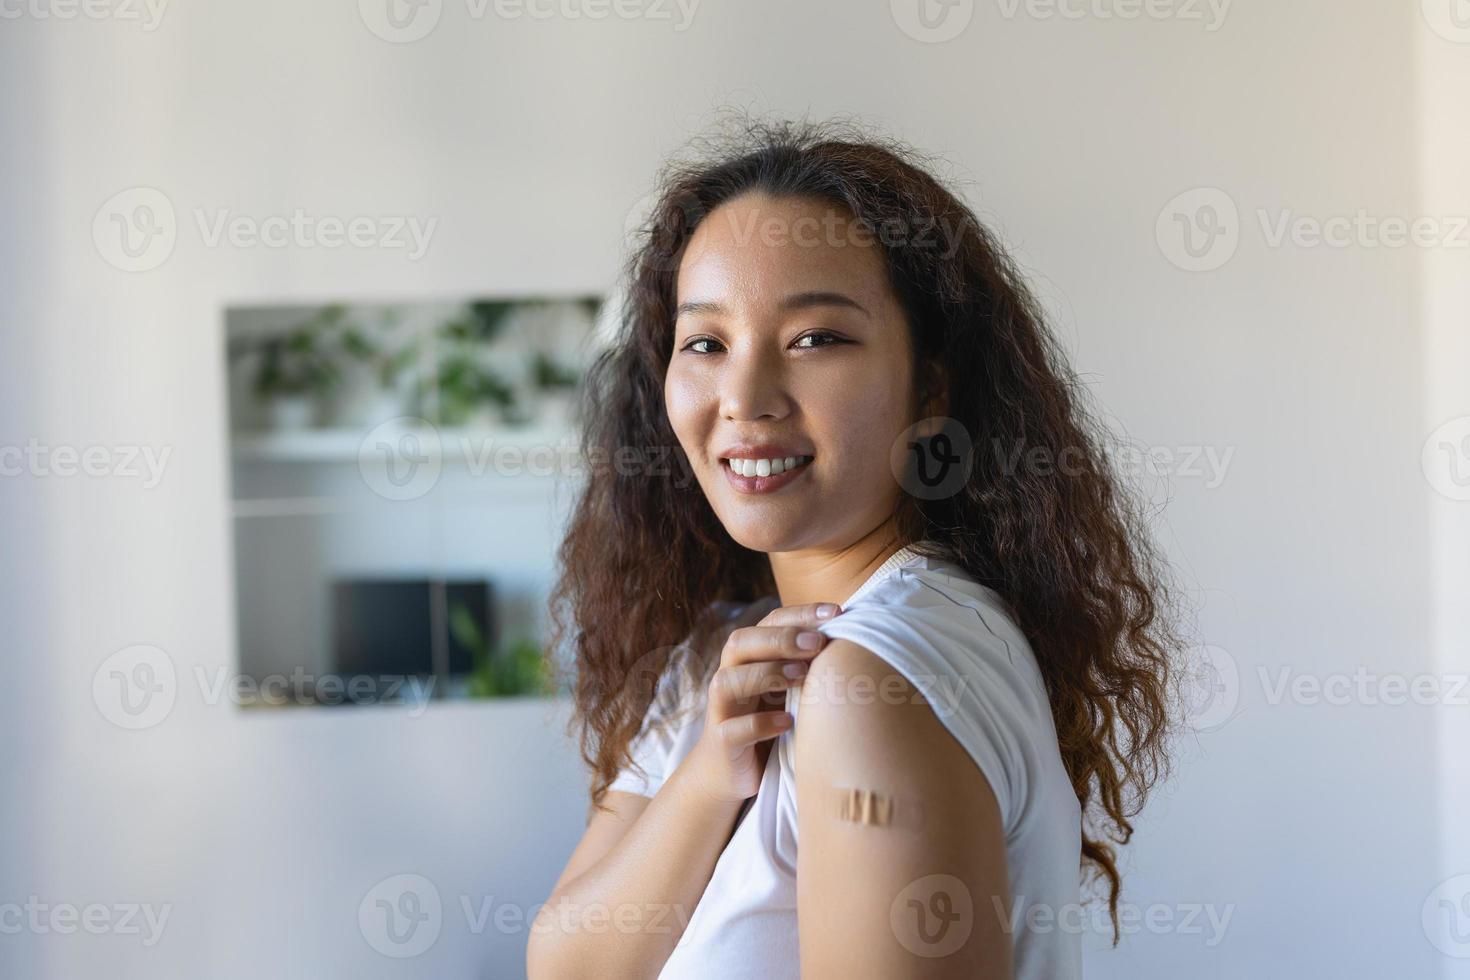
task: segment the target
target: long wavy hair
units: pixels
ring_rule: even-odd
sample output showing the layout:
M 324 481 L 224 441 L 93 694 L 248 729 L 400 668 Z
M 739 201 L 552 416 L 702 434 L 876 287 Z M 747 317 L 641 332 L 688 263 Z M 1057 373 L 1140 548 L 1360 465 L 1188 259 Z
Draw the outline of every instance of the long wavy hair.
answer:
M 662 387 L 673 349 L 678 261 L 699 223 L 723 203 L 749 191 L 835 203 L 874 233 L 911 334 L 916 364 L 945 365 L 942 376 L 916 370 L 916 389 L 938 376 L 947 396 L 946 416 L 965 427 L 974 448 L 968 477 L 957 493 L 934 500 L 901 493 L 896 520 L 902 541 L 930 556 L 953 562 L 1006 599 L 1030 644 L 1045 680 L 1062 757 L 1084 814 L 1080 871 L 1090 883 L 1106 879 L 1115 946 L 1120 879 L 1113 846 L 1128 844 L 1146 795 L 1169 771 L 1180 619 L 1166 565 L 1151 542 L 1142 496 L 1122 482 L 1110 462 L 1108 437 L 1043 319 L 1042 310 L 998 241 L 913 149 L 841 121 L 739 121 L 699 140 L 696 156 L 667 162 L 622 273 L 623 299 L 612 340 L 586 374 L 579 414 L 587 475 L 558 555 L 558 579 L 550 600 L 552 666 L 569 664 L 582 755 L 592 770 L 591 805 L 598 808 L 655 696 L 656 686 L 679 650 L 701 650 L 721 619 L 712 612 L 776 593 L 768 558 L 735 542 L 710 507 L 670 426 Z M 1041 450 L 1053 465 L 1015 465 Z

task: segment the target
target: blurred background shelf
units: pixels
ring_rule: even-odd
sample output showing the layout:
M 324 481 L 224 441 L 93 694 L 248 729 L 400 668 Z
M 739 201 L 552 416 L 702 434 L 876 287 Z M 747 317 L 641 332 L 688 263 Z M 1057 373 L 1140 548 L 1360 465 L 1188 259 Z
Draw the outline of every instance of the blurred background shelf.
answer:
M 579 453 L 577 432 L 568 425 L 532 425 L 523 427 L 416 428 L 408 426 L 365 430 L 361 428 L 318 428 L 279 432 L 238 433 L 233 438 L 233 456 L 238 461 L 307 462 L 359 462 L 365 449 L 373 459 L 382 459 L 382 452 L 364 444 L 371 437 L 374 441 L 414 436 L 417 440 L 417 452 L 432 452 L 437 443 L 441 458 L 447 460 L 476 459 L 506 448 L 528 453 L 535 451 L 575 455 Z

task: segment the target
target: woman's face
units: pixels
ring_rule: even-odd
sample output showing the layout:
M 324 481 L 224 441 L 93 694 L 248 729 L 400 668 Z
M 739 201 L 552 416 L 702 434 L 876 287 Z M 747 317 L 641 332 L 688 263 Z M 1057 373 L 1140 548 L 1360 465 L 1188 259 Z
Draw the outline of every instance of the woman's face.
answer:
M 890 448 L 911 422 L 911 350 L 904 313 L 888 284 L 880 245 L 860 232 L 845 209 L 819 201 L 748 193 L 723 204 L 704 219 L 690 240 L 677 274 L 675 335 L 664 393 L 671 424 L 715 513 L 731 536 L 744 547 L 768 553 L 849 546 L 892 516 L 901 490 L 889 466 Z M 729 464 L 733 446 L 772 446 L 734 453 L 750 458 L 798 457 L 796 469 L 770 476 L 736 477 Z

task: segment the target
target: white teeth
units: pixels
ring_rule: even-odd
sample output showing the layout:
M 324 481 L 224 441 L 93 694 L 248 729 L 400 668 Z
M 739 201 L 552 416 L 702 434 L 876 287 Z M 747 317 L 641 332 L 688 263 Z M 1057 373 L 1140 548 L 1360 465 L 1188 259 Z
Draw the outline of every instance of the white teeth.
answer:
M 765 477 L 779 474 L 810 462 L 811 456 L 789 456 L 782 458 L 760 459 L 761 460 L 734 458 L 727 460 L 732 470 L 739 475 L 750 477 L 758 476 Z

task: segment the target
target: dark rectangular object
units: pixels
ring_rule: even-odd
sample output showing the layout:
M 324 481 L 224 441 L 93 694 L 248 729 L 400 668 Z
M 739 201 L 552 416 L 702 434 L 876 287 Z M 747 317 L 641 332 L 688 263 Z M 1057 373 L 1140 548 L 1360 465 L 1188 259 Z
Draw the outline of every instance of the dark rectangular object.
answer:
M 487 580 L 406 579 L 351 579 L 332 582 L 334 672 L 343 676 L 452 676 L 466 674 L 473 668 L 476 649 L 466 643 L 465 626 L 493 651 L 498 638 L 493 610 L 493 588 Z M 461 629 L 450 629 L 451 611 L 459 618 Z

